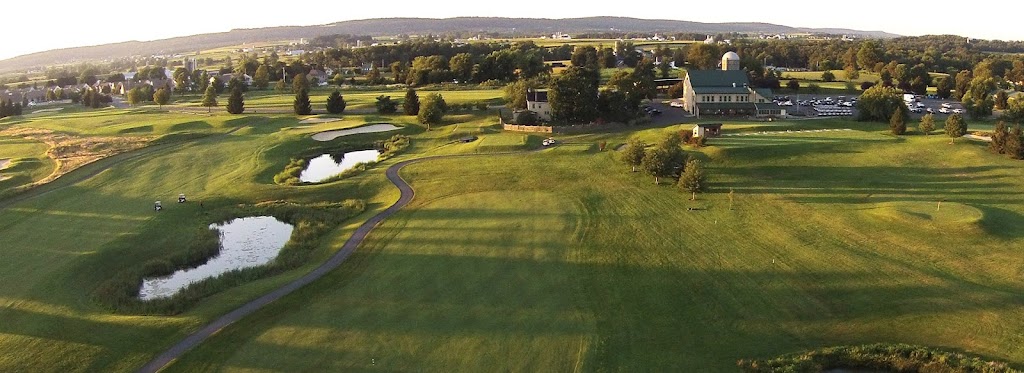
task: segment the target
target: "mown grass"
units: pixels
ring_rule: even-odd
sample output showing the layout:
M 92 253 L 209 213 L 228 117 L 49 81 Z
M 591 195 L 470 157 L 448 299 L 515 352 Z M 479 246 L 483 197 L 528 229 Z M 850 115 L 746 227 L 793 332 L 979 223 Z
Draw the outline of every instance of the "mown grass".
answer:
M 654 140 L 688 125 L 634 129 L 592 135 L 558 136 L 563 145 L 533 153 L 452 158 L 409 165 L 401 174 L 417 189 L 413 204 L 379 226 L 341 269 L 226 329 L 169 368 L 173 371 L 216 370 L 504 370 L 735 371 L 738 358 L 767 358 L 821 346 L 897 342 L 955 349 L 1018 365 L 1024 363 L 1024 315 L 1019 248 L 1024 245 L 1021 163 L 989 154 L 983 145 L 936 136 L 886 136 L 885 125 L 829 120 L 766 123 L 726 122 L 726 133 L 851 127 L 854 131 L 764 134 L 718 138 L 690 154 L 706 161 L 712 189 L 691 202 L 680 190 L 628 169 L 613 151 L 596 151 L 596 142 L 620 143 L 633 136 Z M 130 159 L 88 180 L 0 209 L 0 251 L 0 371 L 129 371 L 209 320 L 304 273 L 335 251 L 360 222 L 391 204 L 399 195 L 382 174 L 391 163 L 426 155 L 486 152 L 489 145 L 530 150 L 541 136 L 499 132 L 494 116 L 475 113 L 448 116 L 445 124 L 425 131 L 406 116 L 345 115 L 341 122 L 302 125 L 292 116 L 209 116 L 212 135 L 171 143 L 144 157 Z M 204 225 L 198 201 L 208 210 L 281 199 L 306 204 L 344 199 L 366 200 L 366 211 L 324 235 L 304 266 L 209 295 L 178 316 L 119 316 L 89 296 L 104 281 L 185 246 Z M 312 132 L 377 122 L 408 124 L 412 141 L 407 151 L 357 176 L 322 185 L 295 187 L 275 185 L 272 176 L 311 144 Z M 197 203 L 170 206 L 158 215 L 150 210 L 153 199 L 169 200 L 184 191 Z M 107 132 L 100 120 L 79 119 L 78 131 Z M 471 143 L 452 142 L 466 133 L 480 137 Z M 166 133 L 176 123 L 154 125 Z M 937 214 L 929 209 L 944 200 Z
M 596 152 L 592 142 L 631 134 L 568 137 L 564 147 L 528 154 L 437 160 L 410 166 L 401 174 L 418 190 L 414 203 L 378 228 L 355 256 L 327 279 L 307 287 L 221 333 L 171 367 L 171 371 L 216 370 L 567 370 L 735 371 L 737 359 L 767 357 L 822 346 L 884 342 L 901 342 L 957 349 L 1018 365 L 1024 361 L 1020 331 L 1024 324 L 1019 248 L 1024 241 L 1021 189 L 1024 175 L 1019 162 L 991 155 L 979 144 L 948 145 L 941 136 L 885 136 L 883 126 L 839 121 L 820 121 L 853 128 L 857 131 L 779 134 L 721 138 L 692 155 L 706 160 L 713 181 L 711 191 L 692 201 L 672 186 L 655 186 L 648 176 L 630 173 L 613 152 Z M 657 138 L 666 128 L 636 131 L 637 136 Z M 972 212 L 969 220 L 952 220 L 945 212 Z M 925 213 L 940 200 L 948 201 L 939 213 Z M 879 216 L 880 207 L 901 213 Z
M 492 105 L 500 105 L 504 103 L 502 89 L 448 90 L 434 90 L 418 89 L 417 93 L 422 97 L 429 93 L 440 93 L 449 104 L 457 103 L 461 104 L 482 102 Z M 289 85 L 289 92 L 279 92 L 272 90 L 253 90 L 245 93 L 245 107 L 248 112 L 258 112 L 262 109 L 291 110 L 294 101 L 295 95 L 291 93 Z M 341 90 L 342 95 L 346 102 L 346 110 L 374 110 L 377 97 L 382 95 L 391 96 L 392 100 L 400 102 L 404 99 L 405 89 L 395 90 L 381 89 L 361 90 Z M 320 87 L 310 90 L 310 99 L 315 112 L 326 112 L 326 99 L 337 87 Z M 201 102 L 201 95 L 188 95 L 176 97 L 176 105 L 199 107 Z M 225 93 L 220 99 L 225 101 L 227 97 Z

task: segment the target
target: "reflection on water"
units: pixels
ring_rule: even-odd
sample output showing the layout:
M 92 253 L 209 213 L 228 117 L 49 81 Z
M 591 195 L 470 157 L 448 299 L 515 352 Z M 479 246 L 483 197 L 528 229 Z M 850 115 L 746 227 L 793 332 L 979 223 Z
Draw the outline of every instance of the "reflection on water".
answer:
M 220 275 L 233 270 L 260 266 L 268 263 L 276 257 L 290 237 L 293 229 L 292 225 L 282 222 L 273 217 L 257 217 L 237 218 L 223 225 L 211 224 L 209 228 L 219 231 L 221 248 L 219 254 L 202 265 L 190 269 L 180 270 L 168 276 L 156 278 L 145 279 L 139 293 L 141 300 L 147 300 L 169 297 L 192 283 Z
M 358 163 L 375 162 L 380 154 L 379 150 L 364 150 L 345 153 L 340 160 L 335 160 L 333 156 L 329 154 L 324 154 L 309 161 L 308 165 L 302 172 L 299 177 L 300 182 L 319 182 L 328 179 L 354 167 Z

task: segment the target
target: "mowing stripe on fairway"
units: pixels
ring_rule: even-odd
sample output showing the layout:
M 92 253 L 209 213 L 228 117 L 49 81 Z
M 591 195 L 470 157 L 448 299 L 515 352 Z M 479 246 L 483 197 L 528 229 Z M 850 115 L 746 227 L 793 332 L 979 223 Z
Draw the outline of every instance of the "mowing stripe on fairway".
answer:
M 409 203 L 416 196 L 413 188 L 399 176 L 399 171 L 407 165 L 433 159 L 466 157 L 482 155 L 493 156 L 527 153 L 532 151 L 516 151 L 495 153 L 442 155 L 426 157 L 402 161 L 391 166 L 386 170 L 386 178 L 400 190 L 400 198 L 395 203 L 362 224 L 333 256 L 326 262 L 307 274 L 291 282 L 241 306 L 217 319 L 191 334 L 154 358 L 137 371 L 141 373 L 157 372 L 222 329 L 257 311 L 261 308 L 324 276 L 341 265 L 354 251 L 372 230 L 385 219 L 396 213 Z

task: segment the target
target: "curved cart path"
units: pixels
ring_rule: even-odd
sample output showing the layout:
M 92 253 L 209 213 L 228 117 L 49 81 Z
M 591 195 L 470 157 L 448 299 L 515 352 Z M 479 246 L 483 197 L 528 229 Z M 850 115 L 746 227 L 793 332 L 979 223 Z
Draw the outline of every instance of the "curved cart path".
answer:
M 520 154 L 525 152 L 503 152 L 501 153 L 461 154 L 431 156 L 403 161 L 390 166 L 386 171 L 386 176 L 401 192 L 400 198 L 392 205 L 363 223 L 330 259 L 309 273 L 275 290 L 245 304 L 213 321 L 185 338 L 154 358 L 138 370 L 138 372 L 157 372 L 222 329 L 257 311 L 261 308 L 324 276 L 341 265 L 355 250 L 377 225 L 403 208 L 414 198 L 415 193 L 411 186 L 399 176 L 399 171 L 407 165 L 433 159 L 464 157 L 479 155 L 495 155 Z

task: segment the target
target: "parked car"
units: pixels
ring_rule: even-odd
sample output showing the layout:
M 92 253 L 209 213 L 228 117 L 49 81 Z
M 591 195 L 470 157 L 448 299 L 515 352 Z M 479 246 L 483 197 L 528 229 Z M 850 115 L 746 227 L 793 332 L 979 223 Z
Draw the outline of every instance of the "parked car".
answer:
M 919 102 L 918 102 L 914 105 L 919 108 L 923 108 L 926 106 L 923 103 Z
M 953 106 L 949 103 L 942 103 L 941 106 L 942 108 L 951 109 L 952 107 Z
M 923 109 L 919 107 L 914 107 L 909 110 L 913 113 L 922 113 L 923 111 Z
M 934 114 L 934 110 L 931 108 L 926 108 L 926 110 L 925 111 L 930 114 Z
M 957 108 L 958 109 L 953 109 L 952 112 L 956 114 L 963 114 L 965 111 L 963 109 Z
M 683 108 L 684 107 L 684 103 L 681 101 L 674 101 L 670 102 L 670 104 L 671 107 Z
M 951 111 L 946 107 L 942 107 L 939 109 L 939 113 L 945 114 L 949 114 Z

